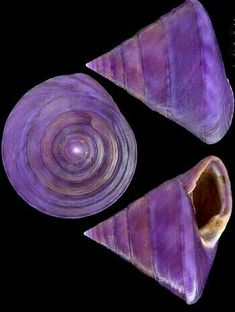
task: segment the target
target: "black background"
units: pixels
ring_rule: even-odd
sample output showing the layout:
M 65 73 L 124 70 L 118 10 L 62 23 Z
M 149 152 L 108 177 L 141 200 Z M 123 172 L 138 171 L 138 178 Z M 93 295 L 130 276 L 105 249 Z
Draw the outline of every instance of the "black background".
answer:
M 100 82 L 113 97 L 135 133 L 138 146 L 138 162 L 135 175 L 127 191 L 112 207 L 97 215 L 78 220 L 61 220 L 40 213 L 25 203 L 16 193 L 8 181 L 1 166 L 1 228 L 3 232 L 1 237 L 1 279 L 3 294 L 7 307 L 1 311 L 10 311 L 10 306 L 16 304 L 18 310 L 22 308 L 34 311 L 40 306 L 44 312 L 50 305 L 52 312 L 60 307 L 65 311 L 100 309 L 104 311 L 136 309 L 147 311 L 171 308 L 181 311 L 202 311 L 216 307 L 230 308 L 234 309 L 234 287 L 231 283 L 235 277 L 234 263 L 235 219 L 233 215 L 220 242 L 218 252 L 203 295 L 198 303 L 190 307 L 116 255 L 83 236 L 82 232 L 121 210 L 130 203 L 161 183 L 189 169 L 204 157 L 213 154 L 219 156 L 224 162 L 229 172 L 233 189 L 235 189 L 234 143 L 235 127 L 234 123 L 224 139 L 214 145 L 206 145 L 182 128 L 151 110 L 121 89 L 86 68 L 85 63 L 109 50 L 183 1 L 176 0 L 125 2 L 111 1 L 107 4 L 101 2 L 94 4 L 89 1 L 73 4 L 66 1 L 62 4 L 48 5 L 40 2 L 24 5 L 11 4 L 1 9 L 1 75 L 2 79 L 0 97 L 1 121 L 1 134 L 6 118 L 16 103 L 24 93 L 37 84 L 53 76 L 83 72 L 89 74 Z M 229 1 L 212 1 L 201 0 L 211 17 L 223 56 L 228 77 L 234 89 L 235 86 L 233 48 L 235 41 L 233 34 L 233 12 Z

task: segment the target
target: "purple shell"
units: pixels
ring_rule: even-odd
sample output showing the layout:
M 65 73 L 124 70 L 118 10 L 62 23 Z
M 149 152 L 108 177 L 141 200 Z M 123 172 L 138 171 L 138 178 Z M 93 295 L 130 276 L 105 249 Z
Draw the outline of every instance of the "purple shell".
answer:
M 197 0 L 186 0 L 183 4 L 162 17 L 154 23 L 141 30 L 131 38 L 109 52 L 88 63 L 87 67 L 95 71 L 121 87 L 153 109 L 184 127 L 205 142 L 209 144 L 215 143 L 221 139 L 229 129 L 232 119 L 234 108 L 234 99 L 232 90 L 226 76 L 223 62 L 211 22 L 203 6 Z
M 5 170 L 10 181 L 18 194 L 33 207 L 44 213 L 58 217 L 69 218 L 80 218 L 99 212 L 113 204 L 123 193 L 129 185 L 135 171 L 137 156 L 136 141 L 131 129 L 111 97 L 96 81 L 84 74 L 76 74 L 68 76 L 59 76 L 43 82 L 26 93 L 14 108 L 7 120 L 4 131 L 2 145 L 2 154 Z
M 144 273 L 155 279 L 162 285 L 184 300 L 189 304 L 196 302 L 201 296 L 216 253 L 218 241 L 227 224 L 231 214 L 232 206 L 232 198 L 229 178 L 225 167 L 220 159 L 210 155 L 186 173 L 164 183 L 130 205 L 125 209 L 107 220 L 84 233 L 85 235 L 110 249 L 135 266 Z

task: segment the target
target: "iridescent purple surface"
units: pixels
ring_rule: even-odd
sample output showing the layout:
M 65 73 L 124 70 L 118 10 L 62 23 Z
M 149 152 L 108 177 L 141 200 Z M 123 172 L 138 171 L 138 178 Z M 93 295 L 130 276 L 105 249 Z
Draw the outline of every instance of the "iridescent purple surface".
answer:
M 95 80 L 84 74 L 75 74 L 68 76 L 59 76 L 43 82 L 26 93 L 13 109 L 5 125 L 2 144 L 2 154 L 5 170 L 10 181 L 18 194 L 29 204 L 42 212 L 58 217 L 69 218 L 80 218 L 96 213 L 108 207 L 120 197 L 129 185 L 134 173 L 137 155 L 135 138 L 127 122 L 110 96 Z
M 221 160 L 213 156 L 204 159 L 186 173 L 164 183 L 131 204 L 127 208 L 84 233 L 88 237 L 105 246 L 130 262 L 140 270 L 156 280 L 162 285 L 184 300 L 189 304 L 195 303 L 200 297 L 202 293 L 215 256 L 219 239 L 226 226 L 231 214 L 232 206 L 232 198 L 229 178 L 226 169 Z
M 154 23 L 141 30 L 135 35 L 109 52 L 88 63 L 86 66 L 109 79 L 142 101 L 152 109 L 181 125 L 208 144 L 216 143 L 226 134 L 231 124 L 234 108 L 234 99 L 232 90 L 227 79 L 222 58 L 211 22 L 203 6 L 196 0 L 186 0 L 183 4 L 162 17 Z

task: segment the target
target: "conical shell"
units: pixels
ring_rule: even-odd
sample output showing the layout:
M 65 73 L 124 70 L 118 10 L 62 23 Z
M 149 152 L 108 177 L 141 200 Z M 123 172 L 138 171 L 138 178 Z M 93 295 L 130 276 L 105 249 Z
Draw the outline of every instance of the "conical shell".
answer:
M 222 58 L 212 26 L 211 22 L 203 6 L 197 0 L 186 0 L 183 4 L 162 17 L 154 23 L 141 30 L 135 35 L 109 52 L 88 63 L 87 67 L 95 71 L 121 87 L 153 109 L 184 127 L 205 142 L 209 144 L 215 143 L 221 139 L 230 127 L 234 108 L 234 100 L 232 90 L 227 79 Z
M 204 159 L 196 166 L 186 173 L 166 182 L 139 199 L 117 214 L 87 231 L 85 235 L 103 245 L 134 265 L 141 271 L 155 279 L 162 285 L 184 300 L 189 304 L 196 302 L 200 297 L 204 288 L 216 251 L 219 238 L 225 228 L 231 214 L 232 202 L 230 184 L 226 169 L 221 161 L 213 155 Z

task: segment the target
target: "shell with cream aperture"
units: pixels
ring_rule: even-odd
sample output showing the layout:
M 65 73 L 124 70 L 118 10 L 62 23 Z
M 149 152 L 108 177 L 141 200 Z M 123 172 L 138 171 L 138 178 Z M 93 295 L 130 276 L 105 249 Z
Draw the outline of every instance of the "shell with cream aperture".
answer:
M 197 165 L 187 172 L 162 184 L 131 204 L 125 209 L 103 222 L 85 232 L 86 236 L 105 246 L 132 264 L 141 271 L 156 280 L 162 285 L 189 304 L 195 303 L 201 296 L 216 253 L 219 239 L 229 220 L 232 209 L 232 199 L 230 183 L 226 168 L 220 159 L 214 156 L 210 156 L 200 161 Z

